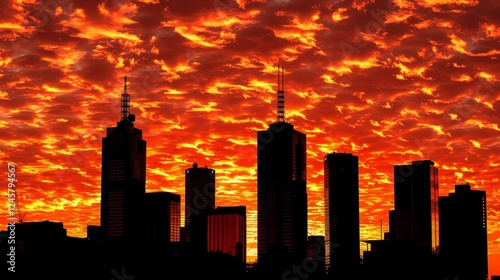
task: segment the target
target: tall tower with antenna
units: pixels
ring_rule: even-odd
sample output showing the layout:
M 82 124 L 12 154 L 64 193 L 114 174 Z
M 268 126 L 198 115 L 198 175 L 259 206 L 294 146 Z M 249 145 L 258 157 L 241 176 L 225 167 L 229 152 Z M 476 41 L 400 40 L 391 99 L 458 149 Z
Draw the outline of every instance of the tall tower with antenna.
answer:
M 277 121 L 270 124 L 268 129 L 257 132 L 258 149 L 257 153 L 258 237 L 258 260 L 276 260 L 286 258 L 301 261 L 306 258 L 307 236 L 307 202 L 306 179 L 306 135 L 294 129 L 292 124 L 285 121 L 284 86 L 284 68 L 278 64 L 277 109 Z
M 127 91 L 127 78 L 125 75 L 124 80 L 124 88 L 123 92 L 121 96 L 121 113 L 120 122 L 128 122 L 133 123 L 135 120 L 135 116 L 134 114 L 130 114 L 130 96 Z
M 277 121 L 281 123 L 285 122 L 285 104 L 284 77 L 284 70 L 283 66 L 278 65 L 278 77 L 277 104 Z
M 129 115 L 130 115 L 130 96 L 127 91 L 127 78 L 125 75 L 124 80 L 124 90 L 121 96 L 121 121 L 127 120 Z
M 142 139 L 142 131 L 134 127 L 135 115 L 130 113 L 130 96 L 127 91 L 127 78 L 124 77 L 124 88 L 121 98 L 121 106 L 120 119 L 115 127 L 107 127 L 106 135 L 102 140 L 102 163 L 101 186 L 101 225 L 105 238 L 128 241 L 139 241 L 141 236 L 141 221 L 146 185 L 146 141 Z

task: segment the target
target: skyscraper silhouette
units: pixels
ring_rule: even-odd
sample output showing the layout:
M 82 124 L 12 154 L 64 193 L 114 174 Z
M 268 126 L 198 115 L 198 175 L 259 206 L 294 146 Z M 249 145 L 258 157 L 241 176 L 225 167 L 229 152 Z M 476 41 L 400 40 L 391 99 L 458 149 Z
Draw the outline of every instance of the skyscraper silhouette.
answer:
M 444 261 L 445 272 L 448 279 L 460 279 L 483 280 L 488 279 L 488 263 L 487 230 L 486 192 L 479 190 L 471 190 L 471 186 L 468 184 L 455 185 L 455 192 L 451 193 L 447 196 L 439 197 L 439 229 L 440 239 L 439 254 Z
M 141 235 L 142 214 L 146 184 L 146 141 L 142 139 L 142 131 L 134 127 L 135 115 L 130 114 L 130 96 L 127 92 L 127 81 L 125 76 L 124 90 L 121 96 L 121 117 L 116 127 L 107 128 L 106 135 L 102 140 L 102 164 L 101 187 L 101 226 L 105 238 L 111 238 L 128 241 L 139 240 Z
M 284 106 L 284 95 L 283 68 L 278 73 L 278 79 L 277 122 L 270 124 L 268 130 L 257 131 L 258 149 L 257 162 L 258 246 L 258 259 L 265 254 L 272 254 L 280 252 L 286 252 L 294 259 L 302 261 L 306 256 L 307 228 L 307 202 L 306 179 L 306 135 L 294 129 L 293 125 L 285 121 Z
M 196 162 L 193 166 L 185 171 L 185 221 L 186 241 L 193 254 L 201 255 L 207 252 L 207 222 L 208 216 L 215 207 L 215 170 L 205 167 L 200 168 Z
M 359 205 L 359 186 L 358 157 L 351 154 L 343 153 L 329 153 L 324 158 L 324 193 L 325 215 L 325 264 L 330 274 L 333 279 L 356 279 L 355 273 L 359 271 L 360 259 Z
M 394 165 L 394 203 L 395 239 L 400 240 L 410 240 L 415 243 L 417 251 L 424 253 L 430 253 L 435 250 L 439 244 L 439 230 L 438 226 L 439 212 L 438 203 L 439 193 L 438 170 L 433 161 L 429 160 L 423 160 L 419 161 L 412 161 L 412 165 Z
M 414 161 L 410 164 L 394 166 L 394 210 L 389 211 L 389 232 L 384 234 L 384 239 L 376 240 L 365 240 L 370 246 L 370 250 L 363 252 L 363 271 L 364 277 L 386 279 L 443 279 L 439 273 L 440 268 L 436 263 L 436 254 L 439 243 L 439 211 L 438 206 L 439 190 L 438 169 L 431 160 Z
M 142 228 L 145 235 L 145 241 L 154 244 L 164 244 L 172 242 L 180 242 L 180 223 L 181 219 L 180 204 L 180 195 L 174 193 L 164 192 L 149 192 L 145 194 L 145 203 L 144 224 Z

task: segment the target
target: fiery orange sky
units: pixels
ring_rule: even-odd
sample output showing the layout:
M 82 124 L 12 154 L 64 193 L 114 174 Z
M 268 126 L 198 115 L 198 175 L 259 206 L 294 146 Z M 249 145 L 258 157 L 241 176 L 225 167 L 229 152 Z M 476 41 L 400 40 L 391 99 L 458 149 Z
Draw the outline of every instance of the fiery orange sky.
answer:
M 388 212 L 393 206 L 393 165 L 424 159 L 434 160 L 439 170 L 440 196 L 454 191 L 454 185 L 468 182 L 475 188 L 487 191 L 490 273 L 500 274 L 500 123 L 499 63 L 500 49 L 499 2 L 495 0 L 339 1 L 174 0 L 100 1 L 43 0 L 19 1 L 9 0 L 0 3 L 0 157 L 6 171 L 8 162 L 17 163 L 17 189 L 29 221 L 62 221 L 71 236 L 86 237 L 86 224 L 99 224 L 100 200 L 101 141 L 107 127 L 115 126 L 120 116 L 119 108 L 124 76 L 128 77 L 128 91 L 131 96 L 131 113 L 136 114 L 136 127 L 142 130 L 147 144 L 147 191 L 166 191 L 178 193 L 184 200 L 184 171 L 194 163 L 216 169 L 216 205 L 247 205 L 249 256 L 250 261 L 256 256 L 256 133 L 275 121 L 277 64 L 285 66 L 285 92 L 286 120 L 307 135 L 307 180 L 310 234 L 324 234 L 323 191 L 323 156 L 332 151 L 353 153 L 359 157 L 361 224 L 361 239 L 380 239 L 380 219 L 385 232 L 388 228 Z M 0 228 L 7 228 L 6 206 L 0 215 Z M 7 174 L 4 178 L 4 205 L 7 206 Z

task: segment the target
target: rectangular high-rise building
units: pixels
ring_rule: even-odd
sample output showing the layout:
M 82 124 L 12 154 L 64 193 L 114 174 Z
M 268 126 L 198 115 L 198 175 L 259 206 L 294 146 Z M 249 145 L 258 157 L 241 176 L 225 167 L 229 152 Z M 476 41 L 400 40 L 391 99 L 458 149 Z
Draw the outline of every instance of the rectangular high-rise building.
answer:
M 207 167 L 198 167 L 198 163 L 194 163 L 192 168 L 185 170 L 185 221 L 186 241 L 194 254 L 202 254 L 207 252 L 207 220 L 208 216 L 213 210 L 215 206 L 215 170 Z
M 168 192 L 149 192 L 145 194 L 144 223 L 143 230 L 145 234 L 145 241 L 154 244 L 164 244 L 174 242 L 180 242 L 180 224 L 181 219 L 180 204 L 180 195 Z
M 129 112 L 130 98 L 126 88 L 126 76 L 125 79 L 125 87 L 121 99 L 121 118 L 116 127 L 107 128 L 106 135 L 102 140 L 102 164 L 101 187 L 101 225 L 104 237 L 130 241 L 134 240 L 138 241 L 141 237 L 142 214 L 146 184 L 146 141 L 142 139 L 142 131 L 134 127 L 135 116 Z
M 354 155 L 346 153 L 329 153 L 324 158 L 324 194 L 325 216 L 325 265 L 333 279 L 340 279 L 346 277 L 350 279 L 355 279 L 360 267 L 360 243 L 359 220 L 359 182 L 358 157 Z
M 228 206 L 222 207 L 218 206 L 208 216 L 208 252 L 219 252 L 229 254 L 239 259 L 244 264 L 246 264 L 246 206 Z
M 423 160 L 419 161 L 413 161 L 408 165 L 394 165 L 394 224 L 394 238 L 398 240 L 409 240 L 414 242 L 419 252 L 426 253 L 430 253 L 436 250 L 439 244 L 439 218 L 438 203 L 439 193 L 438 168 L 434 166 L 434 162 L 430 160 Z
M 439 255 L 444 260 L 447 279 L 473 279 L 484 280 L 488 279 L 488 262 L 487 229 L 486 191 L 478 190 L 472 190 L 470 185 L 468 184 L 455 185 L 455 192 L 451 193 L 447 196 L 439 197 L 439 229 L 440 238 Z
M 267 130 L 257 131 L 257 185 L 258 231 L 258 259 L 266 254 L 271 255 L 281 254 L 281 252 L 287 252 L 294 260 L 301 261 L 306 257 L 307 227 L 307 202 L 306 179 L 306 135 L 299 131 L 295 130 L 293 125 L 284 121 L 284 95 L 283 84 L 279 82 L 278 93 L 278 101 L 277 122 L 271 124 Z

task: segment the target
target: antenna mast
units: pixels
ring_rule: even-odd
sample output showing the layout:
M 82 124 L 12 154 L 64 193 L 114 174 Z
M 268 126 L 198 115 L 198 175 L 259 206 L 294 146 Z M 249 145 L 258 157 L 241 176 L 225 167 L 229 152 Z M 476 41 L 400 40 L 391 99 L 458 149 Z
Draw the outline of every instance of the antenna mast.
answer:
M 285 118 L 284 89 L 284 69 L 283 67 L 278 64 L 278 81 L 277 102 L 277 121 L 280 122 L 285 122 Z M 281 67 L 281 71 L 280 72 L 280 67 Z
M 128 120 L 128 116 L 130 115 L 130 96 L 127 92 L 127 78 L 125 75 L 124 80 L 124 91 L 122 95 L 121 96 L 121 121 L 125 121 Z
M 17 218 L 19 223 L 24 223 L 26 219 L 26 210 L 24 209 L 24 205 L 20 203 L 19 198 L 19 194 L 20 196 L 18 189 L 19 189 L 17 186 L 16 191 L 17 193 L 15 197 L 15 209 Z

